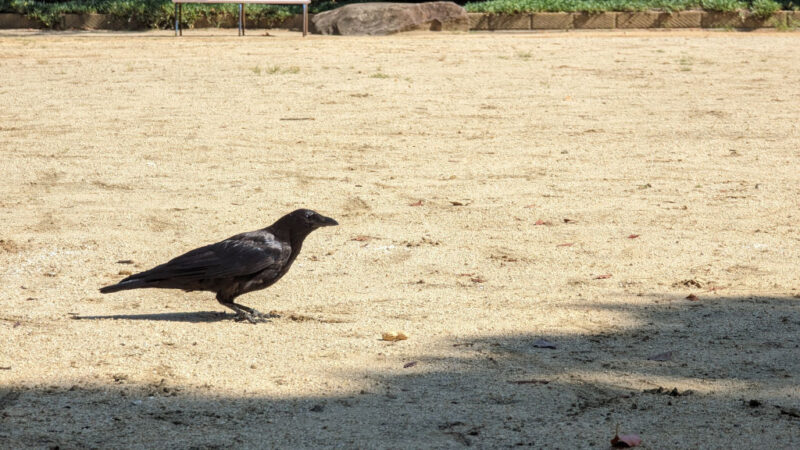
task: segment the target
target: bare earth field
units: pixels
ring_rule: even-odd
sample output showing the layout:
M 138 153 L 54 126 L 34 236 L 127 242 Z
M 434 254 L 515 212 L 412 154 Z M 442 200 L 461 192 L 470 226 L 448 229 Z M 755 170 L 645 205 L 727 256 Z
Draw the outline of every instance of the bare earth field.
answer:
M 800 448 L 800 34 L 700 32 L 493 34 L 417 34 L 380 38 L 301 37 L 296 33 L 260 30 L 238 39 L 234 30 L 194 30 L 177 40 L 169 33 L 1 33 L 0 43 L 0 448 L 125 448 L 316 447 L 375 448 L 606 448 L 618 423 L 622 432 L 641 435 L 644 448 Z M 290 273 L 272 288 L 238 298 L 244 304 L 283 315 L 267 324 L 240 323 L 208 293 L 146 290 L 100 295 L 98 288 L 196 247 L 268 225 L 299 206 L 336 218 L 342 225 L 313 232 Z M 406 333 L 406 341 L 383 342 L 382 332 Z

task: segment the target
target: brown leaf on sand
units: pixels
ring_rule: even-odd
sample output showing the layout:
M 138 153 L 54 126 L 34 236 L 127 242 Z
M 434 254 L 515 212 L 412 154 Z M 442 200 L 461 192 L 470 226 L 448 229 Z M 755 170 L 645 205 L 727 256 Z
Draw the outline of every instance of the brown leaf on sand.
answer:
M 628 448 L 638 446 L 641 444 L 642 440 L 638 435 L 632 434 L 623 435 L 619 435 L 619 425 L 617 425 L 617 429 L 614 437 L 610 440 L 612 447 L 617 448 Z
M 405 363 L 403 366 L 403 368 L 410 368 L 415 366 L 419 363 L 416 361 L 410 361 L 412 362 Z
M 626 237 L 629 239 L 635 239 L 639 237 L 641 235 L 635 234 L 631 234 Z
M 668 352 L 664 352 L 648 356 L 647 360 L 658 361 L 668 361 L 672 360 L 673 355 L 673 351 L 666 351 Z
M 686 297 L 684 297 L 688 300 L 693 301 L 698 301 L 699 299 L 699 297 L 694 294 L 690 294 Z
M 573 242 L 570 242 L 566 243 L 558 244 L 557 247 L 569 247 L 574 245 L 574 243 Z
M 487 281 L 486 279 L 480 276 L 474 276 L 476 277 L 471 277 L 470 280 L 471 281 L 474 283 L 483 283 Z
M 450 201 L 451 205 L 454 206 L 465 206 L 465 203 L 458 201 Z
M 533 224 L 536 225 L 543 225 L 547 226 L 551 225 L 551 222 L 542 220 L 543 219 L 539 219 Z
M 632 434 L 626 435 L 616 435 L 611 441 L 612 447 L 619 448 L 628 448 L 638 446 L 641 444 L 642 440 L 638 435 Z
M 564 223 L 575 223 L 575 221 L 574 219 L 564 218 L 562 219 Z
M 361 242 L 371 240 L 372 238 L 372 237 L 364 235 L 359 235 L 351 239 L 351 241 L 357 241 Z
M 602 279 L 607 279 L 612 277 L 612 275 L 610 274 L 600 274 L 602 275 L 595 276 L 593 279 L 597 280 Z
M 381 340 L 385 341 L 394 342 L 398 341 L 407 340 L 408 338 L 405 334 L 401 332 L 393 333 L 388 332 L 384 332 L 383 334 L 382 332 L 382 338 Z
M 409 206 L 422 206 L 423 204 L 423 200 L 418 200 L 417 202 L 411 203 L 410 202 Z

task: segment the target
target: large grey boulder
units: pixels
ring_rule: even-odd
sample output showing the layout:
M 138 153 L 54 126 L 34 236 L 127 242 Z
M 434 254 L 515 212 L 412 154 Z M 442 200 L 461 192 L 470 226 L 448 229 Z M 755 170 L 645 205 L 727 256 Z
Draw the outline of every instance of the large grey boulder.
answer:
M 406 3 L 368 3 L 352 4 L 333 10 L 317 14 L 312 19 L 317 33 L 330 35 L 334 34 L 345 35 L 383 35 L 406 31 L 421 30 L 439 31 L 443 30 L 458 31 L 469 31 L 469 18 L 464 8 L 454 3 L 442 1 L 416 4 Z

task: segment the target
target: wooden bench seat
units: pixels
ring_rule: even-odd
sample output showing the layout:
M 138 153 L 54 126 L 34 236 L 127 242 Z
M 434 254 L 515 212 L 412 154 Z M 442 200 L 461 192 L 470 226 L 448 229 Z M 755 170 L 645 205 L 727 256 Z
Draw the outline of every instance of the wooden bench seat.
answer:
M 288 5 L 303 5 L 303 36 L 306 37 L 308 30 L 308 6 L 312 0 L 171 0 L 175 5 L 175 30 L 176 36 L 182 35 L 181 19 L 182 15 L 182 4 L 187 3 L 212 4 L 219 4 L 226 3 L 239 4 L 239 16 L 238 20 L 239 30 L 239 35 L 242 36 L 245 34 L 245 23 L 244 4 L 265 4 Z

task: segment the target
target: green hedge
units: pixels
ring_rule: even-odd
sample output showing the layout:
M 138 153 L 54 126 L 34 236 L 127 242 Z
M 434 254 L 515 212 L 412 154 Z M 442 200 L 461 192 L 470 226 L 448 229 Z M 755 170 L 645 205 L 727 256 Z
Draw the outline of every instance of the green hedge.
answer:
M 41 21 L 46 27 L 56 27 L 60 22 L 60 18 L 63 13 L 96 13 L 107 14 L 115 18 L 149 28 L 169 28 L 174 26 L 174 4 L 169 0 L 74 0 L 55 2 L 47 2 L 32 0 L 0 0 L 0 12 L 14 12 L 24 14 L 31 19 Z M 182 11 L 183 24 L 192 25 L 198 18 L 205 17 L 211 22 L 226 16 L 238 14 L 238 4 L 216 4 L 212 5 L 184 4 Z M 246 20 L 273 19 L 277 21 L 302 11 L 302 7 L 296 6 L 251 4 L 246 7 Z
M 780 9 L 800 9 L 800 0 L 489 0 L 481 2 L 469 2 L 464 6 L 468 12 L 508 13 L 531 12 L 572 12 L 637 11 L 650 10 L 677 11 L 689 9 L 703 9 L 713 11 L 726 11 L 749 10 L 765 17 Z M 49 27 L 58 27 L 62 13 L 98 13 L 107 14 L 120 20 L 151 28 L 171 28 L 174 23 L 174 4 L 168 0 L 0 0 L 0 12 L 14 12 L 24 14 L 30 19 L 37 20 Z M 183 8 L 183 23 L 189 27 L 198 19 L 202 17 L 213 23 L 226 17 L 237 14 L 238 4 L 220 4 L 212 5 L 186 4 Z M 302 7 L 298 6 L 252 4 L 246 7 L 247 21 L 267 19 L 278 21 L 292 15 L 302 12 Z M 325 0 L 312 3 L 310 11 L 314 13 L 332 9 L 351 3 L 365 2 L 369 0 Z

